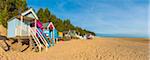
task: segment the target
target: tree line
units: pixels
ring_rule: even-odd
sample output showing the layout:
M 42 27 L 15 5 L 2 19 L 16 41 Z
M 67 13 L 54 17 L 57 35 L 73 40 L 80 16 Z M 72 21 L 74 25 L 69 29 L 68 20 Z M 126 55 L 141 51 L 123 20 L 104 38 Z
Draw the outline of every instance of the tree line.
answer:
M 7 27 L 7 21 L 11 18 L 18 15 L 22 12 L 28 9 L 27 6 L 26 0 L 0 0 L 0 24 L 1 24 L 5 27 Z
M 71 23 L 69 19 L 67 19 L 63 20 L 57 17 L 53 14 L 52 14 L 48 8 L 45 9 L 41 8 L 40 8 L 37 13 L 37 17 L 38 16 L 40 21 L 43 23 L 45 23 L 49 21 L 53 22 L 53 25 L 54 23 L 56 29 L 59 31 L 63 32 L 64 31 L 75 30 L 75 31 L 80 33 L 80 35 L 88 34 L 89 33 L 95 35 L 95 33 L 87 30 L 85 29 L 80 28 L 82 27 L 75 26 Z M 5 27 L 7 28 L 7 21 L 11 18 L 20 14 L 26 10 L 29 9 L 27 6 L 26 0 L 0 0 L 0 24 L 1 24 Z

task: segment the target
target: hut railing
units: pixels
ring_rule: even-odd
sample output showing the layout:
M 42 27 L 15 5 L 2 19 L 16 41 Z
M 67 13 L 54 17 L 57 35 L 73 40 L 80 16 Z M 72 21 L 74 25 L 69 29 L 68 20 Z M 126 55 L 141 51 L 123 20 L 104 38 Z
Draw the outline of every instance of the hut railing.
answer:
M 34 29 L 30 27 L 28 27 L 29 29 L 28 30 L 30 34 L 34 40 L 35 42 L 38 46 L 40 52 L 41 52 L 42 44 L 41 45 L 40 41 L 36 35 L 36 33 Z
M 28 27 L 29 26 L 24 25 L 22 26 L 17 26 L 17 28 L 15 30 L 15 35 L 18 36 L 30 36 L 30 34 L 28 30 L 29 30 Z

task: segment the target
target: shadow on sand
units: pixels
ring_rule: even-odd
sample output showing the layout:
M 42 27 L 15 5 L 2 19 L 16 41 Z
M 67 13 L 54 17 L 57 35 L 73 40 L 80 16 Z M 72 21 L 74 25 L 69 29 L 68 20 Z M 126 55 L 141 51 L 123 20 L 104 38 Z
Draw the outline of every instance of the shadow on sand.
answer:
M 5 36 L 0 35 L 0 40 L 2 40 L 5 44 L 5 46 L 1 45 L 0 46 L 1 47 L 6 51 L 7 51 L 11 50 L 11 46 L 9 45 L 7 40 L 12 40 L 14 41 L 10 44 L 13 44 L 18 43 L 18 40 L 14 39 L 9 39 Z M 20 51 L 23 52 L 29 48 L 29 42 L 30 41 L 25 41 L 27 40 L 20 42 L 22 43 L 21 46 L 26 45 L 28 45 L 27 47 Z
M 2 46 L 0 46 L 1 47 L 6 51 L 10 50 L 10 45 L 5 41 L 9 39 L 5 36 L 0 35 L 0 40 L 4 40 L 2 41 L 6 44 L 7 48 L 6 48 Z

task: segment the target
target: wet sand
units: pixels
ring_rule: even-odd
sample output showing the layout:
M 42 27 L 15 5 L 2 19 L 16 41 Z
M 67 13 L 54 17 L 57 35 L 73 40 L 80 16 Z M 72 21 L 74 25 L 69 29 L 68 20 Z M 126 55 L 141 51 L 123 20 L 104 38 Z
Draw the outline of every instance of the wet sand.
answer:
M 30 51 L 29 49 L 23 52 L 20 52 L 16 50 L 13 50 L 6 52 L 1 48 L 0 49 L 0 60 L 149 60 L 149 58 L 148 39 L 138 38 L 96 38 L 89 40 L 85 40 L 73 39 L 70 41 L 64 41 L 66 42 L 61 41 L 59 42 L 54 46 L 48 49 L 47 53 L 44 48 L 42 51 L 43 52 L 38 52 Z M 15 49 L 18 45 L 16 44 L 11 44 L 16 47 L 14 48 L 12 46 L 12 49 Z M 0 41 L 0 44 L 3 45 L 4 45 L 3 41 Z M 24 46 L 26 46 L 25 44 Z

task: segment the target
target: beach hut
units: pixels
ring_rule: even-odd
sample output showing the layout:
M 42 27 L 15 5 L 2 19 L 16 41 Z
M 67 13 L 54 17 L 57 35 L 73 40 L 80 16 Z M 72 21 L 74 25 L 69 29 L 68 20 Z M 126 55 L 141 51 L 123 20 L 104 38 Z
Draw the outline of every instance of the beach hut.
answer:
M 44 32 L 49 39 L 51 40 L 53 45 L 54 45 L 54 42 L 55 44 L 58 39 L 58 32 L 56 28 L 54 26 L 52 22 L 48 22 L 43 24 L 44 30 Z
M 16 16 L 10 19 L 9 19 L 7 23 L 8 23 L 7 37 L 10 38 L 17 39 L 18 41 L 25 40 L 25 39 L 30 41 L 31 42 L 33 41 L 32 45 L 33 44 L 35 43 L 39 49 L 39 51 L 41 51 L 42 45 L 43 43 L 44 45 L 44 46 L 48 47 L 50 46 L 46 40 L 47 39 L 43 37 L 45 36 L 40 32 L 38 28 L 42 29 L 42 25 L 38 19 L 39 19 L 36 14 L 32 8 L 30 8 L 30 9 L 22 13 L 21 14 L 21 15 Z M 39 37 L 36 36 L 38 35 Z M 42 44 L 41 42 L 42 40 Z
M 58 32 L 58 38 L 63 38 L 63 32 Z
M 37 20 L 38 20 L 38 18 L 32 8 L 26 11 L 20 15 L 14 17 L 8 20 L 7 24 L 8 24 L 7 28 L 8 27 L 7 33 L 7 37 L 10 38 L 15 38 L 20 36 L 21 37 L 25 37 L 29 35 L 27 26 L 30 26 L 31 23 Z
M 67 40 L 74 39 L 83 39 L 83 37 L 77 34 L 78 33 L 74 30 L 71 30 L 67 31 L 63 31 L 64 36 Z

